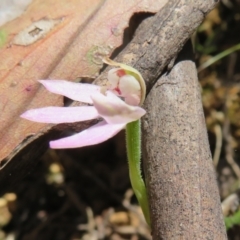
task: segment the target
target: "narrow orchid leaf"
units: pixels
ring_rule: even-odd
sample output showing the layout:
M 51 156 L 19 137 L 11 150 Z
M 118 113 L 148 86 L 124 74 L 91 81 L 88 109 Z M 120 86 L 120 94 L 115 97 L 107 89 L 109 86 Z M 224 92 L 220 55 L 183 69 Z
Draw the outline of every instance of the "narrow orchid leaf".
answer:
M 32 121 L 44 123 L 69 123 L 89 120 L 97 118 L 99 116 L 97 110 L 92 106 L 83 106 L 79 107 L 48 107 L 36 109 L 29 110 L 22 114 L 21 117 Z
M 94 106 L 97 110 L 100 116 L 104 118 L 109 124 L 126 124 L 130 122 L 134 121 L 142 117 L 146 112 L 143 108 L 136 106 L 131 106 L 127 104 L 119 98 L 114 94 L 109 91 L 108 90 L 105 97 L 103 94 L 96 94 L 92 97 L 94 105 Z
M 104 121 L 101 121 L 101 122 L 77 134 L 68 137 L 53 141 L 50 141 L 50 147 L 55 149 L 70 148 L 74 148 L 81 147 L 98 144 L 107 140 L 115 135 L 121 130 L 125 127 L 125 124 L 108 124 Z
M 39 82 L 43 84 L 47 90 L 53 93 L 62 95 L 67 97 L 73 100 L 92 104 L 92 101 L 91 96 L 95 94 L 96 92 L 100 92 L 100 87 L 96 85 L 83 83 L 76 83 L 68 81 L 62 80 L 39 80 Z

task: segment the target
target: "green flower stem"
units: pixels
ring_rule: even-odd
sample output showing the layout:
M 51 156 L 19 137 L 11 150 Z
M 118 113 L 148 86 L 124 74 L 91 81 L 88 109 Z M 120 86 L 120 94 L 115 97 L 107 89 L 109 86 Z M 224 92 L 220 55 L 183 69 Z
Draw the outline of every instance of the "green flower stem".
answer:
M 134 192 L 141 207 L 146 220 L 146 221 L 150 227 L 151 226 L 150 221 L 150 217 L 148 199 L 146 187 L 144 181 L 142 177 L 141 168 L 141 124 L 140 120 L 138 120 L 127 124 L 126 129 L 126 137 L 127 151 L 129 167 L 129 171 L 131 184 Z

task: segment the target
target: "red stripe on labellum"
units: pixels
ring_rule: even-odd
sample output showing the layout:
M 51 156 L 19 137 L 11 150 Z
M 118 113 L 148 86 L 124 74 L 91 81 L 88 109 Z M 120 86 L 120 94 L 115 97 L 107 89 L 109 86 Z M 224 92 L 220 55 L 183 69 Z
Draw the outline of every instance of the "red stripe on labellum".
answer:
M 126 74 L 125 70 L 121 69 L 120 68 L 117 72 L 117 76 L 120 77 L 125 76 L 123 75 L 127 75 Z
M 121 91 L 120 91 L 119 87 L 116 87 L 114 90 L 119 94 L 117 95 L 121 95 Z

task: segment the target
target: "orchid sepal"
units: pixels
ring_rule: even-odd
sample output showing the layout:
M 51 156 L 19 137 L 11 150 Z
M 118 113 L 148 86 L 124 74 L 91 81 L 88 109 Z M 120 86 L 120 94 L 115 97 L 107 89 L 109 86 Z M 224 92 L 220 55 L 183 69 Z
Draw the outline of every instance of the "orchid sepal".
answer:
M 91 96 L 96 92 L 100 92 L 101 88 L 98 86 L 93 84 L 81 83 L 77 83 L 69 81 L 63 80 L 37 80 L 42 84 L 43 84 L 45 88 L 49 91 L 53 93 L 62 95 L 76 101 L 80 101 L 80 102 L 92 104 L 92 101 Z
M 50 141 L 50 147 L 54 149 L 72 148 L 76 148 L 94 145 L 101 143 L 113 137 L 114 136 L 123 129 L 125 128 L 125 124 L 109 124 L 105 121 L 102 121 L 85 130 L 81 132 L 71 136 L 52 141 Z
M 47 107 L 35 109 L 31 109 L 23 113 L 20 117 L 24 118 L 28 120 L 37 122 L 42 123 L 51 123 L 55 124 L 66 123 L 72 123 L 80 121 L 85 121 L 95 119 L 99 117 L 99 115 L 95 107 L 91 106 L 69 107 L 57 107 L 53 106 L 55 107 Z

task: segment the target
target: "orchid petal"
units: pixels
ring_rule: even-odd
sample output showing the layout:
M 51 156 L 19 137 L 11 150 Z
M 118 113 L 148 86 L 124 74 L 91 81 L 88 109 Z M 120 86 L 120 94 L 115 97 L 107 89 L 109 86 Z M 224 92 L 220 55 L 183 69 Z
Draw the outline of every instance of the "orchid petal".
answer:
M 98 144 L 107 140 L 115 135 L 121 130 L 125 127 L 125 124 L 116 124 L 110 125 L 112 124 L 108 124 L 104 121 L 101 121 L 101 122 L 77 134 L 68 137 L 53 141 L 50 141 L 50 147 L 55 149 L 66 148 L 74 148 L 88 146 Z
M 86 103 L 88 103 L 92 104 L 91 94 L 93 96 L 96 92 L 100 92 L 100 87 L 96 85 L 83 83 L 78 83 L 62 80 L 39 80 L 40 84 L 41 82 L 47 90 L 53 93 L 62 95 L 74 100 Z
M 94 105 L 94 106 L 97 110 L 100 116 L 104 118 L 109 124 L 121 124 L 119 123 L 125 124 L 140 119 L 146 112 L 143 108 L 136 106 L 131 106 L 127 104 L 110 91 L 106 91 L 107 97 L 102 94 L 96 94 L 92 97 Z
M 48 107 L 36 109 L 29 110 L 22 114 L 21 117 L 32 121 L 44 123 L 69 123 L 89 120 L 97 118 L 99 116 L 97 110 L 92 106 L 83 106 L 79 107 Z

